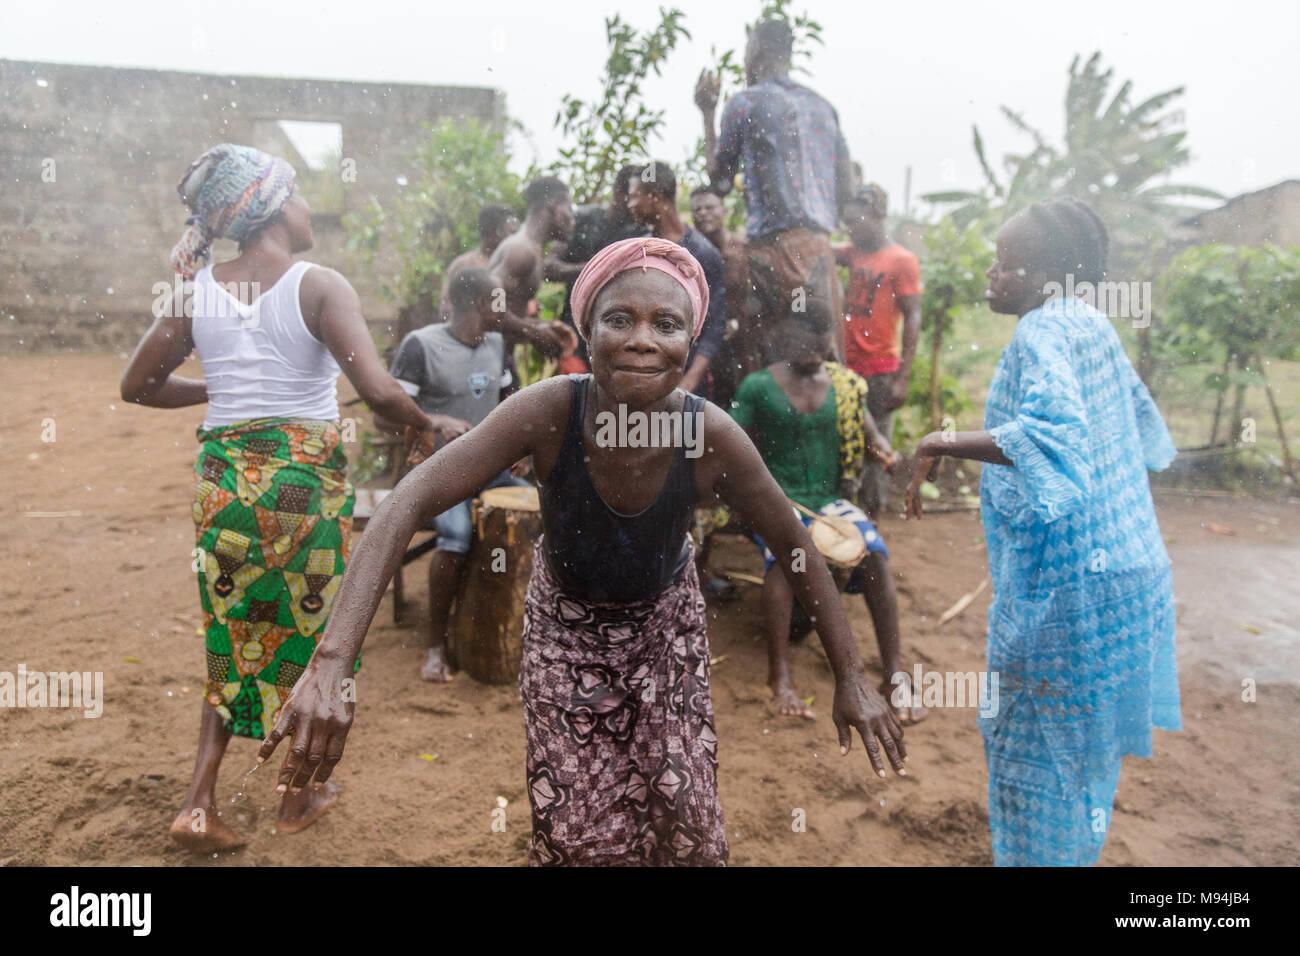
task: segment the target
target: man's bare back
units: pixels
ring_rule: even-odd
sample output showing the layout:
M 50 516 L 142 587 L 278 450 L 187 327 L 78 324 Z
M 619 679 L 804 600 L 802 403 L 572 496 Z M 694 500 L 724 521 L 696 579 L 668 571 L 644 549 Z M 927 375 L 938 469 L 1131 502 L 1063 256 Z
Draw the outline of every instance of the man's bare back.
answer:
M 501 282 L 505 292 L 507 309 L 516 316 L 526 315 L 528 303 L 537 293 L 543 279 L 544 252 L 541 243 L 529 236 L 526 230 L 521 229 L 504 240 L 494 252 L 487 267 Z

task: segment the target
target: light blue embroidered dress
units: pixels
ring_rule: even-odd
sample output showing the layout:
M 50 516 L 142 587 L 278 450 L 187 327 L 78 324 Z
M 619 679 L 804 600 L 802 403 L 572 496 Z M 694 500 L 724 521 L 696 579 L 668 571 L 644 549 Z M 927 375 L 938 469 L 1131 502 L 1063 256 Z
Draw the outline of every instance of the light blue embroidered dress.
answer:
M 985 426 L 1013 466 L 983 465 L 981 503 L 994 595 L 989 612 L 988 669 L 999 674 L 997 713 L 980 719 L 989 771 L 989 808 L 994 860 L 997 865 L 1091 865 L 1098 858 L 1108 829 L 1122 755 L 1151 756 L 1152 727 L 1181 730 L 1174 648 L 1174 611 L 1169 559 L 1157 523 L 1146 470 L 1163 470 L 1177 454 L 1157 407 L 1132 367 L 1108 318 L 1074 297 L 1053 300 L 1023 316 L 995 371 L 986 402 Z

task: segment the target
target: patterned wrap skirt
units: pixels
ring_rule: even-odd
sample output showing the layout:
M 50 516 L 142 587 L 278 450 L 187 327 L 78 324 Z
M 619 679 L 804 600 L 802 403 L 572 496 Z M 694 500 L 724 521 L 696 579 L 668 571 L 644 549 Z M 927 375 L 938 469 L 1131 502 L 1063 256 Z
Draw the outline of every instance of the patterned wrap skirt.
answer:
M 192 511 L 196 529 L 196 564 L 206 640 L 206 697 L 232 734 L 261 740 L 274 725 L 282 704 L 306 666 L 322 634 L 346 566 L 354 501 L 337 423 L 319 420 L 261 419 L 198 432 L 201 445 L 195 464 L 196 482 Z
M 549 571 L 538 541 L 527 596 L 519 683 L 525 711 L 527 740 L 527 783 L 533 819 L 530 865 L 725 865 L 729 853 L 716 783 L 717 747 L 709 686 L 709 656 L 704 602 L 692 560 L 676 581 L 648 600 L 622 604 L 588 602 L 564 591 Z

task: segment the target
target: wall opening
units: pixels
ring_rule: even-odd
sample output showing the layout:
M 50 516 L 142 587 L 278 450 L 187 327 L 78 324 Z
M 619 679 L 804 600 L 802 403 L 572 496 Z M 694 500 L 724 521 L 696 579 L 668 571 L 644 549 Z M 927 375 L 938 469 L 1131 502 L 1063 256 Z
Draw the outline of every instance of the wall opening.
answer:
M 285 159 L 295 168 L 297 184 L 312 208 L 313 214 L 339 215 L 344 212 L 345 189 L 341 173 L 342 151 L 342 127 L 341 123 L 284 119 L 268 119 L 255 122 L 255 146 Z

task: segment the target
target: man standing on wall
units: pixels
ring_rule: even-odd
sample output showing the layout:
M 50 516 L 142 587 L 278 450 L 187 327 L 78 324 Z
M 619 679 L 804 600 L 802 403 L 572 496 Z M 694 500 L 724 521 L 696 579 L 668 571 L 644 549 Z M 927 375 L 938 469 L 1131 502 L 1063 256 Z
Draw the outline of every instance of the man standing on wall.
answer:
M 781 20 L 764 20 L 753 28 L 744 52 L 747 88 L 729 99 L 723 112 L 720 135 L 714 133 L 714 120 L 720 87 L 719 79 L 705 71 L 697 84 L 695 99 L 704 119 L 705 148 L 713 187 L 721 196 L 730 192 L 736 172 L 743 167 L 751 283 L 757 300 L 756 331 L 763 354 L 760 368 L 778 358 L 770 337 L 790 315 L 805 312 L 807 299 L 817 295 L 832 303 L 833 314 L 840 317 L 842 294 L 829 241 L 854 182 L 851 160 L 833 107 L 823 97 L 789 78 L 793 38 L 790 26 Z M 835 355 L 844 356 L 844 322 L 836 321 L 833 332 Z

